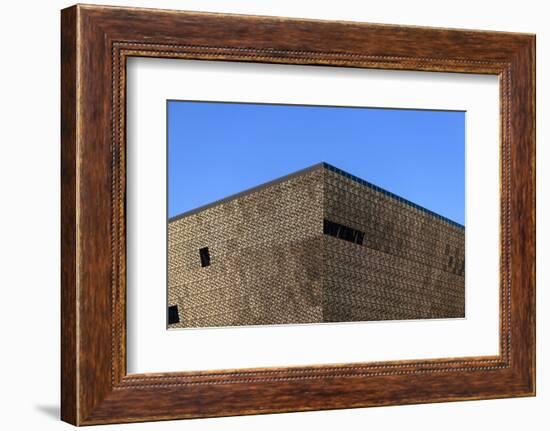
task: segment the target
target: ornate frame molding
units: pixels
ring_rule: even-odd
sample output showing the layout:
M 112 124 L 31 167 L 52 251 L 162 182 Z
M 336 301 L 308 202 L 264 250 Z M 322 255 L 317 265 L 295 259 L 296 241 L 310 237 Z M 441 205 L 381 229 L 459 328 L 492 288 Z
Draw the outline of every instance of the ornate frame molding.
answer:
M 535 221 L 534 162 L 534 35 L 361 24 L 79 5 L 62 11 L 62 419 L 75 425 L 336 408 L 534 395 L 535 367 L 535 324 L 534 261 Z M 501 132 L 501 308 L 500 355 L 495 357 L 446 358 L 430 360 L 257 369 L 126 375 L 125 270 L 125 135 L 126 59 L 131 56 L 342 66 L 349 67 L 494 74 L 500 76 Z M 307 36 L 315 35 L 319 41 L 308 42 Z M 257 28 L 268 29 L 258 36 Z

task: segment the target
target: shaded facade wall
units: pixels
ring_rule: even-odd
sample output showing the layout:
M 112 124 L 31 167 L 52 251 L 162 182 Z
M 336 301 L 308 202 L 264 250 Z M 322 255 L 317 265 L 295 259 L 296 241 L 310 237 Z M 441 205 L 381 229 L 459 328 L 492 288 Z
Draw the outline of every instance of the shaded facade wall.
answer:
M 323 254 L 322 222 L 323 218 L 323 171 L 314 170 L 219 204 L 170 222 L 168 228 L 168 306 L 177 305 L 179 323 L 169 324 L 170 328 L 277 324 L 286 323 L 310 323 L 322 321 L 322 284 Z M 207 246 L 211 264 L 202 268 L 199 250 Z
M 168 229 L 168 306 L 177 306 L 178 323 L 168 324 L 172 328 L 358 321 L 464 317 L 464 228 L 448 222 L 341 173 L 321 165 L 316 168 L 209 207 L 170 222 Z M 361 233 L 355 242 L 323 234 L 325 219 Z M 202 268 L 199 249 L 208 247 L 210 263 Z
M 352 179 L 330 170 L 325 171 L 324 218 L 363 232 L 362 245 L 327 236 L 324 311 L 324 321 L 393 320 L 464 317 L 465 284 L 464 269 L 465 245 L 464 228 L 453 224 Z

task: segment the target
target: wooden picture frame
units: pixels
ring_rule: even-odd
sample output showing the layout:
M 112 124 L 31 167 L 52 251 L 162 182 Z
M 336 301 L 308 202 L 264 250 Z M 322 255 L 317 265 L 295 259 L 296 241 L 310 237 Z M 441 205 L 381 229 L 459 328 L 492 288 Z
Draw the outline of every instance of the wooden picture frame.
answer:
M 82 425 L 405 404 L 527 396 L 535 395 L 535 35 L 386 25 L 79 5 L 62 10 L 61 45 L 62 52 L 61 135 L 62 242 L 61 419 L 75 425 Z M 135 56 L 407 70 L 492 74 L 500 76 L 501 177 L 500 352 L 498 356 L 235 370 L 145 374 L 126 374 L 125 268 L 125 64 L 128 57 Z

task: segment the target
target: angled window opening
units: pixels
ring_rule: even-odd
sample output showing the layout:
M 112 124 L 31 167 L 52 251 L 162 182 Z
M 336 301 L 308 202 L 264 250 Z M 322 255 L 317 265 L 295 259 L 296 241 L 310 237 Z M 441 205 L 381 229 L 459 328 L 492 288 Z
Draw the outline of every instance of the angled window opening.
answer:
M 358 230 L 326 219 L 324 219 L 323 224 L 323 233 L 327 235 L 331 236 L 350 242 L 360 245 L 364 244 L 363 243 L 364 237 L 364 232 Z
M 205 247 L 200 249 L 199 250 L 200 259 L 201 263 L 201 267 L 205 267 L 210 265 L 210 256 L 208 247 Z

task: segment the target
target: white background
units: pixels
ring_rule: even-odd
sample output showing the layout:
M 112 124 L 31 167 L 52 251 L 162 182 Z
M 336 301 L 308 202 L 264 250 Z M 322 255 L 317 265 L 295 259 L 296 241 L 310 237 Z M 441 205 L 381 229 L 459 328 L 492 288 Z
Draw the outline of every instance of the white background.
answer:
M 185 60 L 140 58 L 128 60 L 127 170 L 128 174 L 127 225 L 128 373 L 360 362 L 474 356 L 497 356 L 499 349 L 499 225 L 499 81 L 497 76 L 464 74 L 368 70 L 345 68 L 193 61 Z M 166 99 L 206 100 L 346 106 L 369 106 L 399 108 L 452 109 L 466 111 L 466 318 L 306 325 L 278 325 L 255 327 L 166 330 L 166 144 Z
M 0 424 L 4 429 L 67 429 L 71 427 L 57 420 L 59 405 L 59 55 L 59 9 L 71 3 L 53 0 L 46 2 L 5 2 L 0 16 L 3 48 L 0 85 L 2 123 L 0 129 L 0 175 L 2 211 L 0 217 L 1 286 L 3 290 L 0 312 L 2 327 L 1 383 L 2 409 Z M 548 314 L 544 314 L 550 307 L 549 298 L 545 288 L 548 283 L 548 272 L 543 263 L 548 260 L 549 232 L 544 220 L 550 218 L 548 196 L 550 153 L 547 146 L 549 128 L 545 120 L 550 116 L 549 67 L 550 37 L 549 14 L 543 1 L 469 1 L 447 3 L 439 1 L 407 1 L 363 2 L 350 0 L 309 2 L 294 0 L 239 1 L 229 0 L 105 2 L 101 3 L 195 10 L 365 21 L 385 23 L 532 32 L 537 33 L 538 195 L 537 203 L 538 233 L 537 243 L 539 267 L 537 271 L 538 397 L 531 398 L 333 411 L 98 427 L 108 429 L 197 430 L 313 428 L 321 430 L 352 429 L 466 430 L 488 427 L 499 430 L 548 429 L 550 394 Z

